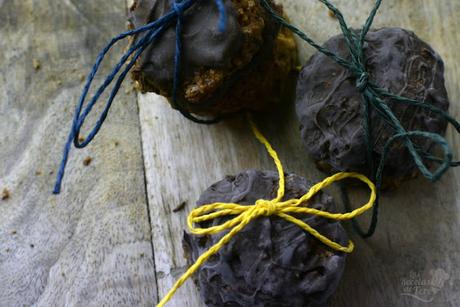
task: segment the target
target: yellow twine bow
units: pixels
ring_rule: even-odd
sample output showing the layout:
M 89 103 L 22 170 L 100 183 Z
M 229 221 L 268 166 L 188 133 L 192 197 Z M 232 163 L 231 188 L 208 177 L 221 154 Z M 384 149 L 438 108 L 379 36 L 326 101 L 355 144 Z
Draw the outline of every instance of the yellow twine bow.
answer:
M 256 137 L 266 148 L 276 165 L 279 175 L 279 186 L 276 199 L 270 200 L 259 199 L 254 205 L 248 206 L 231 203 L 215 203 L 202 206 L 193 210 L 188 217 L 187 222 L 191 233 L 197 235 L 210 235 L 217 234 L 229 229 L 231 230 L 217 243 L 199 257 L 196 261 L 179 279 L 168 293 L 157 306 L 163 307 L 183 284 L 188 279 L 212 256 L 216 254 L 224 246 L 239 232 L 253 220 L 262 216 L 277 216 L 300 227 L 327 246 L 340 252 L 351 253 L 355 247 L 351 240 L 346 247 L 329 239 L 301 220 L 295 218 L 290 214 L 310 214 L 338 221 L 351 219 L 360 215 L 372 208 L 376 199 L 376 186 L 365 176 L 360 174 L 342 172 L 327 178 L 314 186 L 301 198 L 282 201 L 285 191 L 285 180 L 283 167 L 277 154 L 268 141 L 261 133 L 253 121 L 249 118 L 252 130 Z M 333 183 L 347 178 L 355 178 L 367 184 L 371 191 L 369 200 L 364 206 L 347 213 L 334 213 L 307 207 L 300 207 L 316 194 Z M 206 228 L 195 228 L 195 224 L 216 219 L 225 216 L 236 216 L 222 224 Z

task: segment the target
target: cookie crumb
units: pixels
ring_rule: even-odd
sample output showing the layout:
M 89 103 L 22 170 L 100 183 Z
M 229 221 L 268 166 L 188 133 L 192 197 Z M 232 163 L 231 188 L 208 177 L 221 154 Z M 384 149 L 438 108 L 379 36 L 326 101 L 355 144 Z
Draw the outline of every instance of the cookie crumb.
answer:
M 115 141 L 114 144 L 116 147 L 119 146 L 119 142 L 117 141 Z
M 336 17 L 333 11 L 332 10 L 328 10 L 328 16 L 332 18 L 336 18 Z
M 35 172 L 36 177 L 37 176 L 41 176 L 42 174 L 42 172 L 38 170 Z
M 142 89 L 142 87 L 139 81 L 135 81 L 133 85 L 134 90 L 139 91 L 143 90 Z
M 32 62 L 32 64 L 35 70 L 39 70 L 41 67 L 41 62 L 37 59 L 33 59 Z
M 79 143 L 83 143 L 85 140 L 85 138 L 81 135 L 79 135 L 78 140 Z
M 86 157 L 83 161 L 83 165 L 85 166 L 89 166 L 91 164 L 92 160 L 92 158 L 90 157 Z
M 79 78 L 81 82 L 85 81 L 86 77 L 84 74 L 81 74 L 79 77 Z
M 6 188 L 4 188 L 1 195 L 1 200 L 5 201 L 6 200 L 10 199 L 11 198 L 11 194 L 9 190 Z
M 174 209 L 173 210 L 174 214 L 175 213 L 182 211 L 185 208 L 186 204 L 185 200 L 184 202 L 180 203 L 181 204 Z
M 12 236 L 13 235 L 16 235 L 18 233 L 16 232 L 18 231 L 15 230 L 11 231 Z

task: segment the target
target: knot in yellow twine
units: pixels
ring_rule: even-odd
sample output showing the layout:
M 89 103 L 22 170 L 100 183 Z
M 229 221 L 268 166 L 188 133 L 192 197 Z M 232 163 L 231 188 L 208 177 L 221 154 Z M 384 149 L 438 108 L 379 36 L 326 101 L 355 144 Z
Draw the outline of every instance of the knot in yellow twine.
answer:
M 258 212 L 261 212 L 261 215 L 268 217 L 276 214 L 278 210 L 278 208 L 277 203 L 273 202 L 274 201 L 259 199 L 256 203 L 256 210 L 257 208 Z
M 351 219 L 360 215 L 372 208 L 376 199 L 376 187 L 366 176 L 355 173 L 339 173 L 325 179 L 311 188 L 308 192 L 298 199 L 282 200 L 285 193 L 285 179 L 283 167 L 277 154 L 264 136 L 259 131 L 253 121 L 249 118 L 252 129 L 256 137 L 266 148 L 276 165 L 279 176 L 279 185 L 276 198 L 272 200 L 261 199 L 256 201 L 254 205 L 243 205 L 231 203 L 215 203 L 201 206 L 193 210 L 188 217 L 187 221 L 190 232 L 196 235 L 214 235 L 229 230 L 219 241 L 199 257 L 196 261 L 179 279 L 168 293 L 157 306 L 162 307 L 168 302 L 185 281 L 193 275 L 209 258 L 217 253 L 238 233 L 253 220 L 263 216 L 267 217 L 276 216 L 296 225 L 304 230 L 327 246 L 339 252 L 350 253 L 354 250 L 354 243 L 350 241 L 345 247 L 323 235 L 303 221 L 292 215 L 307 214 L 338 221 Z M 334 213 L 308 207 L 308 202 L 319 192 L 333 183 L 349 178 L 354 178 L 366 183 L 371 192 L 370 198 L 366 204 L 359 208 L 347 213 Z M 223 217 L 232 217 L 221 224 L 203 228 L 195 227 L 195 225 L 203 222 L 215 220 Z

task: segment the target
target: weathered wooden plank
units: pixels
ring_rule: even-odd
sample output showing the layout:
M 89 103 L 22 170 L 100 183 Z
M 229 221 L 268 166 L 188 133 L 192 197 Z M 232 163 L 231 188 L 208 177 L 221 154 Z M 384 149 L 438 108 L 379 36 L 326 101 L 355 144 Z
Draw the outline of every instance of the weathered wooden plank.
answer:
M 457 237 L 460 229 L 460 197 L 458 192 L 460 172 L 456 170 L 448 173 L 441 182 L 433 185 L 420 178 L 403 186 L 399 191 L 386 194 L 383 200 L 380 227 L 377 234 L 371 239 L 365 241 L 352 234 L 351 227 L 346 226 L 357 245 L 357 251 L 350 256 L 344 277 L 337 294 L 330 305 L 336 306 L 417 306 L 422 303 L 413 297 L 403 296 L 404 286 L 411 282 L 433 281 L 430 272 L 444 272 L 449 275 L 445 283 L 430 297 L 434 300 L 426 306 L 460 306 L 460 243 Z M 210 127 L 199 126 L 184 119 L 176 112 L 171 110 L 162 97 L 149 94 L 139 96 L 140 113 L 152 227 L 159 296 L 163 296 L 186 267 L 181 244 L 182 232 L 186 224 L 186 215 L 193 207 L 200 192 L 208 186 L 228 174 L 234 174 L 246 168 L 273 169 L 273 165 L 261 147 L 253 138 L 244 120 L 235 120 Z M 451 113 L 458 116 L 460 108 L 460 90 L 457 84 L 460 79 L 460 56 L 457 51 L 460 46 L 460 34 L 456 30 L 460 25 L 460 2 L 444 0 L 386 0 L 376 20 L 375 26 L 401 26 L 413 30 L 432 45 L 445 58 L 447 84 L 452 103 Z M 324 174 L 319 173 L 302 148 L 293 107 L 289 106 L 277 117 L 261 117 L 259 121 L 263 130 L 278 151 L 288 171 L 297 173 L 313 180 L 323 178 Z M 291 20 L 310 33 L 314 39 L 322 42 L 339 32 L 334 20 L 319 2 L 314 0 L 287 0 L 282 2 Z M 346 0 L 334 1 L 349 19 L 352 26 L 357 27 L 363 23 L 374 1 Z M 193 283 L 189 281 L 176 295 L 169 306 L 198 306 L 200 301 Z M 449 139 L 460 157 L 459 147 L 460 138 L 449 130 Z M 301 43 L 301 57 L 303 62 L 313 53 L 313 49 Z M 172 212 L 185 200 L 187 204 L 184 211 Z
M 136 102 L 135 95 L 122 93 L 118 98 L 106 124 L 94 144 L 87 149 L 72 154 L 61 195 L 53 196 L 51 192 L 63 145 L 69 129 L 73 109 L 82 87 L 82 79 L 89 70 L 98 52 L 109 39 L 125 27 L 125 4 L 123 0 L 111 1 L 0 1 L 0 151 L 0 194 L 3 189 L 10 191 L 10 198 L 0 202 L 0 306 L 151 306 L 156 299 L 156 292 L 153 257 L 144 184 L 143 164 Z M 93 159 L 86 168 L 82 162 L 89 156 Z

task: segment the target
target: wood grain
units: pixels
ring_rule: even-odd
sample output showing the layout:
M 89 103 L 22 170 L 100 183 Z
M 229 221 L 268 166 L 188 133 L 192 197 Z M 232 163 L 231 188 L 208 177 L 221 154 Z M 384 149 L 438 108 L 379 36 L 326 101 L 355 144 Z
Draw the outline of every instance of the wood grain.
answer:
M 405 184 L 401 189 L 383 196 L 380 227 L 377 234 L 369 240 L 362 240 L 352 233 L 351 227 L 346 225 L 352 238 L 357 243 L 357 251 L 349 257 L 346 272 L 331 306 L 419 306 L 422 302 L 412 297 L 402 295 L 407 282 L 421 280 L 433 281 L 430 273 L 441 270 L 448 274 L 447 281 L 429 297 L 432 301 L 423 305 L 430 306 L 460 306 L 460 243 L 457 236 L 460 230 L 460 196 L 458 191 L 460 170 L 452 170 L 438 183 L 433 185 L 421 178 Z M 263 169 L 274 169 L 273 165 L 262 148 L 253 138 L 244 120 L 233 120 L 210 127 L 199 126 L 184 119 L 169 107 L 163 98 L 153 94 L 139 95 L 140 116 L 152 230 L 152 242 L 154 247 L 159 297 L 164 296 L 174 282 L 186 268 L 181 242 L 187 214 L 193 207 L 198 195 L 211 184 L 229 174 L 235 174 L 246 168 Z M 387 0 L 384 4 L 376 20 L 375 26 L 399 26 L 414 30 L 421 38 L 429 42 L 442 56 L 446 63 L 446 79 L 452 105 L 451 114 L 458 116 L 460 109 L 460 90 L 457 84 L 460 80 L 460 35 L 457 30 L 460 25 L 460 1 L 440 0 Z M 290 99 L 286 99 L 285 106 L 276 115 L 265 115 L 258 118 L 259 125 L 278 151 L 287 170 L 317 181 L 325 176 L 316 170 L 313 163 L 305 153 L 300 142 L 298 125 Z M 305 29 L 316 41 L 323 42 L 339 32 L 334 20 L 320 3 L 314 0 L 285 0 L 283 4 L 291 21 Z M 336 0 L 337 4 L 347 17 L 351 26 L 358 27 L 363 23 L 374 1 L 348 0 Z M 193 284 L 190 280 L 175 296 L 170 306 L 198 306 L 202 304 Z M 448 137 L 458 157 L 460 138 L 450 128 Z M 301 43 L 301 58 L 304 63 L 313 53 L 313 49 Z M 185 209 L 179 212 L 173 212 L 184 200 L 187 204 Z M 357 202 L 364 199 L 357 193 L 354 198 Z
M 0 200 L 0 306 L 152 306 L 156 300 L 156 289 L 153 256 L 145 195 L 144 178 L 138 115 L 135 95 L 123 93 L 130 87 L 129 82 L 118 98 L 107 122 L 93 144 L 84 150 L 72 153 L 61 196 L 53 196 L 51 192 L 62 150 L 70 125 L 73 109 L 82 88 L 82 81 L 105 42 L 125 27 L 125 4 L 123 0 L 111 1 L 72 1 L 27 0 L 23 1 L 0 1 L 0 151 L 0 192 L 6 188 L 10 193 L 9 199 Z M 91 156 L 91 163 L 85 167 L 82 161 Z M 118 59 L 120 52 L 114 52 L 113 59 Z

